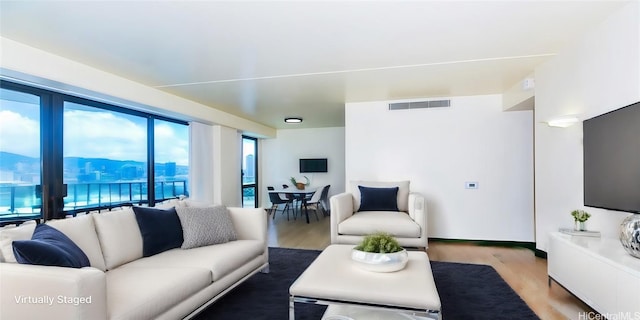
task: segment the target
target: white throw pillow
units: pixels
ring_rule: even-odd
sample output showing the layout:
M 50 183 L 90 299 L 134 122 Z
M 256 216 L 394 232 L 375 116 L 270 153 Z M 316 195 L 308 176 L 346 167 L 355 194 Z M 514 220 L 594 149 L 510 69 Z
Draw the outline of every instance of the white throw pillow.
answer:
M 16 259 L 13 252 L 12 242 L 18 240 L 30 240 L 33 234 L 36 225 L 35 221 L 28 221 L 16 227 L 12 226 L 7 226 L 0 229 L 0 248 L 4 262 L 11 263 L 17 263 Z
M 106 267 L 101 248 L 95 229 L 94 220 L 91 215 L 83 215 L 75 217 L 63 219 L 49 220 L 46 223 L 60 231 L 72 240 L 85 254 L 89 260 L 92 267 L 105 271 Z
M 96 230 L 101 247 L 107 271 L 129 262 L 143 257 L 143 242 L 139 227 L 132 209 L 128 208 L 120 211 L 114 211 L 97 214 L 93 214 Z

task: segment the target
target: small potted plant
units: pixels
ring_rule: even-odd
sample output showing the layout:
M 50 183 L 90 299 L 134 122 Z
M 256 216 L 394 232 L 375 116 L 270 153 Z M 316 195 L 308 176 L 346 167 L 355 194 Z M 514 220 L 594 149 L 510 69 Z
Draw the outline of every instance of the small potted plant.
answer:
M 300 190 L 304 190 L 306 186 L 308 186 L 310 185 L 310 181 L 307 176 L 303 176 L 303 177 L 305 180 L 305 182 L 302 182 L 302 179 L 297 179 L 293 177 L 290 177 L 290 180 L 293 185 L 297 187 L 296 188 Z
M 574 219 L 574 230 L 579 231 L 584 231 L 586 230 L 585 226 L 585 222 L 589 219 L 591 215 L 585 211 L 583 210 L 574 210 L 570 213 Z
M 408 255 L 406 249 L 399 245 L 398 241 L 392 235 L 382 232 L 377 233 L 365 236 L 362 242 L 352 250 L 352 259 L 356 262 L 358 266 L 366 270 L 377 272 L 394 272 L 403 269 L 408 261 Z

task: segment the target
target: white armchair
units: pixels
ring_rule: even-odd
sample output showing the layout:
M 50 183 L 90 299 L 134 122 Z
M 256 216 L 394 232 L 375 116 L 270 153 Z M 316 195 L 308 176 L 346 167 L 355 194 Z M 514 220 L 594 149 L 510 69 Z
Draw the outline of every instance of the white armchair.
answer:
M 351 181 L 350 186 L 350 191 L 333 196 L 330 200 L 331 214 L 331 244 L 358 244 L 366 235 L 376 232 L 385 232 L 395 236 L 402 246 L 428 248 L 427 229 L 427 212 L 424 197 L 416 193 L 409 193 L 409 181 L 385 182 Z M 385 195 L 378 193 L 370 193 L 371 189 L 366 188 L 393 188 L 398 187 L 396 196 L 397 211 L 390 210 L 387 206 L 382 210 L 375 210 L 377 205 L 371 206 L 372 196 L 378 204 Z M 360 186 L 365 193 L 361 194 Z

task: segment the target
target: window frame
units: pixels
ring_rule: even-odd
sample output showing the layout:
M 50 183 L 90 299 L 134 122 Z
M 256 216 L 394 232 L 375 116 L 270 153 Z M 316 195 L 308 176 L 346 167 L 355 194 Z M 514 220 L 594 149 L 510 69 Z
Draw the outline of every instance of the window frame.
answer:
M 254 189 L 254 208 L 258 208 L 259 198 L 259 193 L 258 189 L 259 177 L 258 159 L 259 155 L 258 146 L 258 139 L 250 136 L 242 135 L 241 144 L 241 150 L 243 150 L 244 140 L 253 140 L 254 144 L 254 154 L 255 178 L 254 183 L 246 184 L 244 182 L 244 169 L 242 165 L 245 156 L 243 151 L 241 158 L 241 173 L 240 177 L 241 193 L 241 206 L 246 208 L 246 204 L 244 202 L 244 190 L 252 188 Z
M 39 188 L 42 200 L 41 218 L 45 220 L 65 218 L 68 214 L 75 215 L 74 210 L 64 210 L 64 198 L 67 194 L 67 185 L 63 183 L 63 170 L 64 156 L 63 152 L 64 112 L 64 103 L 68 102 L 119 113 L 136 116 L 146 119 L 147 127 L 147 200 L 143 202 L 153 206 L 164 199 L 155 199 L 154 140 L 154 120 L 159 120 L 189 126 L 189 122 L 181 120 L 125 107 L 97 100 L 93 100 L 89 97 L 82 97 L 26 84 L 18 83 L 4 79 L 0 79 L 0 88 L 40 96 L 40 145 L 41 167 L 41 184 Z M 106 209 L 96 205 L 84 207 L 81 211 Z M 188 197 L 188 180 L 185 187 L 185 192 Z M 8 221 L 0 221 L 0 224 L 6 224 Z

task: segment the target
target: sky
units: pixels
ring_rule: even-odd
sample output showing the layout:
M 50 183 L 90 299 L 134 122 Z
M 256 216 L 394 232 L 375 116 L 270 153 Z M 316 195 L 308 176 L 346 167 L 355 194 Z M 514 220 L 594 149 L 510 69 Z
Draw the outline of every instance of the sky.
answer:
M 64 157 L 106 158 L 116 160 L 146 161 L 146 140 L 147 134 L 145 118 L 93 108 L 65 102 L 64 123 Z M 5 99 L 3 90 L 3 96 L 0 100 L 0 151 L 9 152 L 39 158 L 40 140 L 39 107 L 38 102 L 31 99 Z M 160 163 L 169 162 L 175 162 L 179 165 L 188 165 L 189 148 L 188 127 L 170 122 L 155 120 L 155 161 Z

